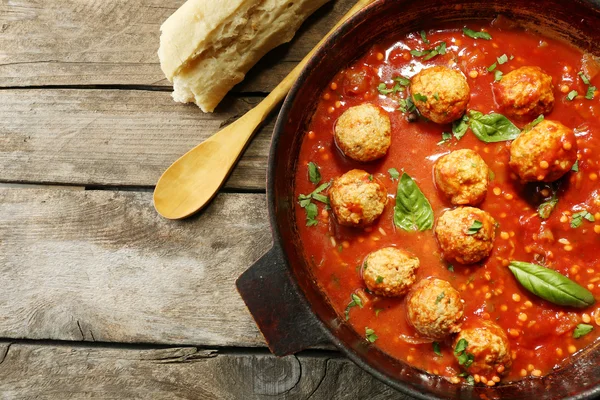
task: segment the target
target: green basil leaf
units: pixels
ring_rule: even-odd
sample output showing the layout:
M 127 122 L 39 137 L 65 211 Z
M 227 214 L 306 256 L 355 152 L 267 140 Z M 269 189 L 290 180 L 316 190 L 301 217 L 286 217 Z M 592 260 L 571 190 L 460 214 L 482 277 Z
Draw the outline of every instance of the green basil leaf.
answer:
M 432 208 L 428 200 L 411 177 L 407 174 L 403 173 L 398 183 L 396 198 L 396 203 L 394 209 L 394 224 L 398 227 L 407 231 L 424 231 L 433 228 L 434 217 Z
M 573 214 L 572 216 L 571 225 L 572 228 L 577 228 L 581 226 L 583 222 L 584 218 L 590 222 L 595 222 L 595 218 L 592 214 L 587 211 L 584 210 Z
M 466 233 L 468 234 L 466 235 L 475 235 L 483 226 L 482 222 L 477 220 L 474 220 L 472 224 L 468 229 Z
M 309 178 L 312 183 L 316 185 L 321 181 L 321 175 L 318 166 L 313 162 L 309 162 L 308 164 L 308 168 Z
M 401 176 L 400 175 L 399 171 L 395 168 L 390 168 L 388 171 L 392 180 L 397 179 Z
M 463 27 L 463 32 L 465 35 L 474 39 L 478 39 L 491 40 L 492 38 L 490 34 L 486 32 L 480 31 L 479 32 Z
M 567 99 L 570 101 L 572 101 L 578 94 L 577 90 L 571 90 L 567 95 Z
M 464 114 L 461 119 L 458 120 L 453 122 L 452 127 L 452 132 L 454 136 L 457 140 L 460 140 L 466 133 L 468 129 L 469 125 L 468 126 L 469 117 L 465 114 Z
M 513 140 L 520 134 L 520 130 L 509 120 L 503 115 L 496 113 L 492 113 L 485 115 L 480 112 L 474 111 L 469 111 L 470 123 L 470 127 L 474 134 L 482 141 L 486 143 L 490 143 Z
M 454 352 L 455 355 L 458 355 L 464 352 L 468 346 L 468 343 L 465 338 L 461 339 L 457 342 Z
M 550 302 L 558 305 L 584 308 L 594 304 L 595 299 L 592 293 L 575 282 L 555 271 L 538 265 L 525 262 L 514 261 L 510 263 L 509 268 L 519 283 L 529 291 L 535 295 Z
M 441 356 L 442 356 L 440 345 L 440 343 L 434 341 L 432 344 L 433 350 L 436 355 Z
M 577 325 L 573 333 L 573 338 L 577 339 L 589 333 L 594 329 L 592 325 L 584 324 L 582 323 Z

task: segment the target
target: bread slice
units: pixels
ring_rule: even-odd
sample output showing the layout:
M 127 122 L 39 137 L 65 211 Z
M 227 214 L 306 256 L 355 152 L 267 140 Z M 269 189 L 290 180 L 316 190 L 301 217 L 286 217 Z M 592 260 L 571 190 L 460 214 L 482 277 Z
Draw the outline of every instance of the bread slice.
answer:
M 173 99 L 179 102 L 194 102 L 205 112 L 212 112 L 230 89 L 236 84 L 242 81 L 250 68 L 271 49 L 292 39 L 296 31 L 305 19 L 328 0 L 188 0 L 161 25 L 160 47 L 158 53 L 163 71 L 174 86 Z

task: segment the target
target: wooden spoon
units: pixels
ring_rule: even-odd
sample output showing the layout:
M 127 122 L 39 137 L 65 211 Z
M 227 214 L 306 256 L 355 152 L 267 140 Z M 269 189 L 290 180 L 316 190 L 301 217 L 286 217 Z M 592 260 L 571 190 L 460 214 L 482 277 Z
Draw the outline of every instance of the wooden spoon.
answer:
M 242 152 L 258 127 L 275 107 L 282 101 L 312 55 L 340 25 L 364 7 L 376 0 L 359 0 L 317 45 L 283 80 L 266 98 L 240 118 L 212 136 L 185 154 L 171 165 L 160 178 L 154 191 L 154 206 L 158 213 L 167 219 L 179 219 L 188 217 L 203 208 L 215 195 L 235 165 Z

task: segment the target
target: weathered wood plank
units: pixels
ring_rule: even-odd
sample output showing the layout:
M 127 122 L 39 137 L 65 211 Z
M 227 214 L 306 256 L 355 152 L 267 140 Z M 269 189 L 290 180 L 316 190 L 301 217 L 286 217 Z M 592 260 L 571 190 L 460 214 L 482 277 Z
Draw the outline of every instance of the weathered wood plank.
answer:
M 260 194 L 221 194 L 200 216 L 178 222 L 164 220 L 153 210 L 150 192 L 78 191 L 0 188 L 0 275 L 2 281 L 0 327 L 0 337 L 134 343 L 185 344 L 217 346 L 264 346 L 264 342 L 235 287 L 235 279 L 270 247 L 271 237 L 266 214 L 265 196 Z
M 199 350 L 193 347 L 143 350 L 60 345 L 12 344 L 0 365 L 0 392 L 3 398 L 62 399 L 100 398 L 105 399 L 243 399 L 253 400 L 280 399 L 402 399 L 409 400 L 405 396 L 376 380 L 349 361 L 333 353 L 321 355 L 303 354 L 278 359 L 262 352 L 248 353 L 221 353 L 209 350 Z
M 175 104 L 166 92 L 148 91 L 43 89 L 39 90 L 16 89 L 0 91 L 0 182 L 51 183 L 78 185 L 154 186 L 161 174 L 171 163 L 233 119 L 240 116 L 260 101 L 261 97 L 230 98 L 213 114 L 202 113 L 196 106 Z M 253 140 L 225 186 L 235 189 L 264 189 L 266 163 L 272 130 L 276 115 L 272 115 Z
M 185 1 L 183 0 L 108 0 L 98 1 L 76 0 L 57 0 L 50 2 L 38 0 L 22 0 L 0 3 L 0 87 L 43 85 L 75 85 L 108 84 L 170 86 L 161 71 L 156 53 L 158 48 L 160 24 Z M 267 56 L 268 60 L 253 70 L 244 84 L 237 90 L 260 92 L 269 92 L 325 34 L 355 0 L 338 0 L 333 4 L 327 5 L 306 21 L 293 42 Z

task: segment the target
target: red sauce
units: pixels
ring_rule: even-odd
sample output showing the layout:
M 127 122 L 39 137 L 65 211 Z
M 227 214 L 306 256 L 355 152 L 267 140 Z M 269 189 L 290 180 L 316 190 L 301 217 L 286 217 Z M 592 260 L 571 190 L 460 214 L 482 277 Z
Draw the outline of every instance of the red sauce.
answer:
M 600 188 L 598 184 L 600 144 L 600 106 L 597 95 L 592 101 L 579 97 L 569 102 L 566 94 L 573 89 L 585 95 L 587 87 L 577 75 L 582 69 L 582 52 L 566 44 L 526 31 L 497 29 L 491 26 L 469 25 L 474 31 L 483 28 L 493 36 L 492 40 L 477 40 L 464 36 L 460 27 L 428 32 L 429 45 L 424 45 L 418 33 L 410 34 L 398 41 L 375 44 L 368 53 L 338 74 L 324 91 L 302 145 L 295 184 L 296 195 L 311 193 L 316 187 L 308 179 L 307 164 L 312 161 L 319 165 L 324 183 L 354 168 L 364 169 L 385 185 L 390 196 L 384 213 L 374 225 L 365 229 L 344 228 L 338 225 L 322 203 L 318 203 L 318 225 L 306 227 L 306 211 L 296 204 L 297 223 L 307 259 L 312 260 L 314 275 L 342 320 L 352 293 L 360 294 L 365 307 L 351 307 L 349 322 L 360 335 L 364 336 L 366 327 L 373 329 L 378 338 L 373 344 L 394 357 L 434 374 L 455 378 L 461 370 L 454 356 L 451 340 L 441 343 L 442 357 L 434 355 L 431 343 L 409 344 L 402 338 L 416 336 L 406 319 L 403 298 L 383 298 L 365 292 L 359 266 L 369 252 L 391 245 L 406 249 L 420 258 L 417 279 L 433 276 L 449 281 L 460 293 L 465 302 L 465 322 L 475 319 L 488 319 L 496 322 L 508 333 L 514 365 L 503 380 L 514 380 L 548 373 L 572 355 L 597 339 L 600 334 L 600 307 L 595 305 L 584 310 L 555 306 L 533 295 L 520 286 L 507 267 L 510 260 L 537 262 L 543 258 L 548 266 L 584 286 L 600 300 Z M 411 124 L 398 109 L 398 97 L 380 95 L 377 86 L 399 75 L 409 78 L 423 68 L 434 65 L 456 66 L 464 72 L 471 89 L 470 109 L 486 113 L 499 110 L 491 93 L 495 75 L 486 69 L 504 54 L 515 57 L 496 68 L 505 73 L 522 66 L 539 66 L 553 78 L 555 106 L 546 117 L 575 129 L 579 148 L 579 173 L 571 172 L 563 179 L 557 207 L 548 220 L 539 219 L 535 194 L 520 184 L 508 166 L 510 142 L 487 144 L 478 140 L 470 130 L 461 140 L 439 145 L 443 132 L 450 132 L 451 126 L 440 126 L 422 119 Z M 470 266 L 455 265 L 452 272 L 442 259 L 433 231 L 410 233 L 394 227 L 393 210 L 397 181 L 393 181 L 387 171 L 391 168 L 402 169 L 415 180 L 432 205 L 436 218 L 451 206 L 436 190 L 432 176 L 434 161 L 451 150 L 471 148 L 481 155 L 495 175 L 481 209 L 489 212 L 499 223 L 493 254 L 482 263 Z M 392 126 L 392 145 L 386 157 L 373 163 L 360 164 L 347 158 L 337 149 L 333 139 L 334 121 L 348 108 L 367 102 L 381 106 L 388 112 Z M 427 61 L 410 55 L 409 49 L 433 48 L 442 41 L 447 43 L 448 51 Z M 570 214 L 583 208 L 596 215 L 596 223 L 585 221 L 577 230 L 570 226 Z M 572 337 L 577 324 L 586 322 L 594 326 L 592 332 L 578 339 Z M 593 77 L 590 84 L 600 87 L 600 78 Z M 529 121 L 513 121 L 521 128 Z M 406 90 L 398 96 L 406 98 Z

